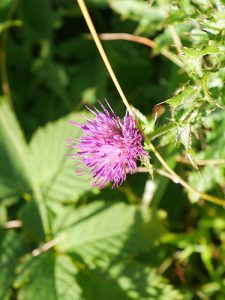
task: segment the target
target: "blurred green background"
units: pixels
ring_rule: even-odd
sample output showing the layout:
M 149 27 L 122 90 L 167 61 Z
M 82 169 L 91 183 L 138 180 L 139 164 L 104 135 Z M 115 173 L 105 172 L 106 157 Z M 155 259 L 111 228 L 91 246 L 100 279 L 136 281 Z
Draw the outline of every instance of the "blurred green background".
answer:
M 80 130 L 68 124 L 70 120 L 82 121 L 80 114 L 86 114 L 84 104 L 98 105 L 98 100 L 103 101 L 105 97 L 119 116 L 124 117 L 125 108 L 109 76 L 92 39 L 76 0 L 0 0 L 0 76 L 1 80 L 0 95 L 0 300 L 135 300 L 225 299 L 225 231 L 224 206 L 205 202 L 195 193 L 186 190 L 166 177 L 155 172 L 154 179 L 147 173 L 140 173 L 130 176 L 122 186 L 113 190 L 110 185 L 102 191 L 92 187 L 89 177 L 77 177 L 74 172 L 73 161 L 67 156 L 72 151 L 66 147 L 66 138 L 79 138 Z M 86 3 L 98 33 L 116 33 L 122 39 L 104 40 L 103 44 L 120 83 L 129 101 L 135 108 L 145 131 L 170 167 L 201 192 L 206 192 L 221 199 L 225 199 L 225 145 L 224 90 L 225 70 L 224 66 L 225 8 L 223 1 L 195 0 L 142 0 L 87 0 Z M 136 42 L 136 36 L 145 37 L 153 47 Z M 161 168 L 154 155 L 150 153 L 153 168 Z M 124 39 L 121 33 L 129 33 L 131 41 Z

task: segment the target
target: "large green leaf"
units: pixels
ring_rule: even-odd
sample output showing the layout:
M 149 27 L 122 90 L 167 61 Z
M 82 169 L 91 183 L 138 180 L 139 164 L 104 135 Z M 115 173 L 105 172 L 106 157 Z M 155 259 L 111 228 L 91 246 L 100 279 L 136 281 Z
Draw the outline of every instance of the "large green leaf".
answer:
M 11 290 L 11 286 L 15 276 L 15 271 L 17 263 L 18 260 L 21 255 L 24 254 L 26 247 L 25 242 L 16 232 L 12 231 L 7 231 L 9 232 L 0 232 L 0 288 L 0 299 L 3 300 L 7 300 L 10 298 Z
M 145 251 L 152 247 L 159 239 L 165 231 L 164 227 L 160 223 L 158 216 L 151 216 L 149 211 L 140 209 L 135 206 L 122 203 L 118 203 L 113 205 L 106 205 L 100 201 L 81 208 L 77 210 L 69 209 L 61 213 L 54 223 L 53 230 L 58 234 L 63 232 L 65 238 L 61 243 L 57 245 L 57 249 L 61 252 L 68 252 L 75 256 L 80 257 L 87 263 L 91 265 L 99 265 L 104 266 L 112 262 L 112 258 L 117 259 L 126 257 L 128 255 L 133 255 L 141 251 Z
M 77 279 L 82 289 L 85 299 L 90 300 L 103 300 L 107 299 L 112 300 L 124 300 L 128 299 L 133 300 L 174 300 L 180 300 L 184 299 L 181 293 L 173 288 L 168 282 L 153 269 L 136 262 L 130 262 L 123 264 L 117 264 L 106 271 L 100 269 L 88 270 L 87 269 L 83 270 L 78 274 Z
M 117 281 L 110 277 L 109 274 L 105 273 L 100 270 L 85 270 L 79 273 L 78 278 L 77 278 L 80 286 L 82 287 L 83 293 L 85 300 L 103 300 L 107 299 L 108 300 L 129 300 L 132 298 L 129 298 L 123 290 L 122 290 Z
M 29 174 L 29 158 L 27 146 L 21 129 L 13 113 L 4 99 L 0 99 L 1 103 L 0 104 L 0 159 L 1 163 L 0 182 L 0 199 L 16 198 L 31 190 L 31 186 Z
M 74 114 L 53 123 L 50 123 L 43 128 L 37 130 L 32 139 L 30 144 L 30 148 L 33 162 L 35 166 L 35 172 L 36 181 L 41 188 L 45 196 L 51 199 L 61 201 L 76 201 L 80 196 L 91 188 L 91 183 L 87 181 L 88 176 L 78 177 L 75 173 L 74 161 L 67 155 L 70 153 L 74 153 L 73 149 L 67 148 L 66 139 L 77 139 L 81 133 L 79 129 L 69 124 L 69 121 L 74 120 L 81 124 L 84 120 Z
M 0 183 L 0 199 L 6 200 L 10 199 L 14 200 L 22 196 L 29 198 L 31 197 L 25 193 L 34 194 L 40 216 L 42 220 L 42 223 L 46 233 L 49 231 L 48 218 L 40 189 L 34 180 L 34 165 L 31 159 L 31 156 L 22 132 L 16 119 L 5 99 L 4 98 L 0 104 L 0 158 L 1 162 Z
M 37 257 L 30 257 L 17 268 L 18 275 L 14 283 L 14 287 L 18 290 L 18 300 L 67 300 L 72 299 L 99 300 L 103 300 L 107 299 L 111 300 L 146 299 L 159 300 L 174 299 L 179 300 L 183 299 L 182 295 L 168 284 L 164 278 L 157 274 L 155 270 L 134 262 L 123 264 L 117 264 L 111 267 L 107 272 L 100 269 L 82 269 L 78 271 L 73 262 L 68 256 L 59 254 L 50 251 Z
M 21 208 L 18 215 L 23 225 L 23 231 L 31 241 L 38 242 L 43 241 L 45 237 L 42 225 L 42 222 L 35 199 L 32 198 L 32 199 L 24 204 Z
M 18 300 L 65 300 L 78 300 L 82 300 L 81 295 L 81 290 L 76 282 L 75 277 L 77 271 L 76 267 L 72 264 L 71 260 L 66 256 L 60 255 L 56 255 L 54 252 L 50 251 L 37 257 L 32 257 L 28 258 L 25 262 L 18 267 L 19 274 L 14 283 L 14 287 L 18 289 Z
M 129 262 L 129 263 L 114 265 L 109 271 L 111 278 L 114 278 L 118 283 L 122 290 L 126 291 L 126 292 L 130 299 L 134 299 L 139 300 L 139 299 L 164 300 L 174 300 L 172 299 L 180 300 L 184 299 L 180 292 L 174 289 L 163 277 L 158 274 L 156 270 L 136 262 Z

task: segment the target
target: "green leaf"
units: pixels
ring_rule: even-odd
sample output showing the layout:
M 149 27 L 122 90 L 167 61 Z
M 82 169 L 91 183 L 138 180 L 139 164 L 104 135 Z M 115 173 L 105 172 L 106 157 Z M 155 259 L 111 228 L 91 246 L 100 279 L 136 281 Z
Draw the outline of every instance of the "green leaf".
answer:
M 183 48 L 183 52 L 188 56 L 191 58 L 195 59 L 199 59 L 205 55 L 213 54 L 217 54 L 221 53 L 221 52 L 218 47 L 214 44 L 211 44 L 201 49 L 187 48 Z
M 19 265 L 18 270 L 19 274 L 14 283 L 14 287 L 18 290 L 18 300 L 47 300 L 69 300 L 73 299 L 82 300 L 80 287 L 78 285 L 75 277 L 77 273 L 77 269 L 72 263 L 69 257 L 61 255 L 56 255 L 54 252 L 50 251 L 37 257 L 29 257 L 23 264 Z
M 141 126 L 143 130 L 147 135 L 153 132 L 154 131 L 155 123 L 156 120 L 152 119 L 150 120 L 142 113 L 136 108 L 132 106 L 132 110 L 134 111 L 135 115 L 138 119 Z
M 129 297 L 129 299 L 133 299 L 137 300 L 142 299 L 162 300 L 173 299 L 180 300 L 185 299 L 179 291 L 174 289 L 163 277 L 159 275 L 155 269 L 147 267 L 146 266 L 136 262 L 130 262 L 125 264 L 119 264 L 112 267 L 109 271 L 111 277 L 115 279 L 118 283 L 122 290 L 126 291 L 126 293 Z
M 164 227 L 160 223 L 160 219 L 156 216 L 150 215 L 148 210 L 136 208 L 136 206 L 119 203 L 112 205 L 106 205 L 101 202 L 97 202 L 76 210 L 70 208 L 60 215 L 53 225 L 53 229 L 57 234 L 64 232 L 65 239 L 57 245 L 58 251 L 72 253 L 76 257 L 80 257 L 87 263 L 91 265 L 101 264 L 106 265 L 111 261 L 113 257 L 116 259 L 135 254 L 141 251 L 145 251 L 153 246 L 159 239 L 165 231 Z
M 198 167 L 193 156 L 194 152 L 192 148 L 192 138 L 191 125 L 188 123 L 183 126 L 181 126 L 177 125 L 177 131 L 176 138 L 176 142 L 180 142 L 184 146 L 185 150 L 186 154 L 185 152 L 186 157 L 190 162 L 193 167 L 198 170 Z
M 186 124 L 185 126 L 181 127 L 182 126 L 177 126 L 177 134 L 176 138 L 177 142 L 181 142 L 184 146 L 187 153 L 188 153 L 191 148 L 192 143 L 192 139 L 191 128 L 190 124 Z
M 193 186 L 201 192 L 204 192 L 209 191 L 215 186 L 218 184 L 221 185 L 224 183 L 224 167 L 215 167 L 211 165 L 207 166 L 205 166 L 203 170 L 202 169 L 200 174 L 199 174 L 195 172 L 190 173 L 188 181 Z M 191 201 L 195 202 L 199 200 L 199 195 L 190 191 L 188 191 L 189 196 Z
M 64 97 L 66 100 L 66 91 L 68 84 L 68 77 L 66 73 L 64 68 L 59 64 L 56 63 L 47 57 L 47 59 L 43 54 L 43 57 L 36 61 L 36 62 L 33 68 L 33 72 L 38 74 L 38 75 L 40 82 L 41 82 L 45 83 L 47 87 L 51 90 L 53 95 L 57 96 L 63 99 Z M 46 44 L 46 48 L 50 47 Z M 50 50 L 48 49 L 47 48 L 46 52 Z
M 184 299 L 180 292 L 176 290 L 161 276 L 155 270 L 136 262 L 129 262 L 124 264 L 118 264 L 114 265 L 105 272 L 100 269 L 86 270 L 81 271 L 77 277 L 78 282 L 82 288 L 85 299 L 90 300 L 96 300 L 94 299 L 103 300 L 107 299 L 114 300 L 140 300 L 138 299 L 147 300 L 162 300 L 173 299 L 180 300 Z
M 200 45 L 204 45 L 208 43 L 209 38 L 207 33 L 201 30 L 197 29 L 192 29 L 190 33 L 190 37 L 193 41 L 193 43 L 199 46 Z
M 111 300 L 129 300 L 132 298 L 129 298 L 121 288 L 116 280 L 110 278 L 109 274 L 105 273 L 100 270 L 83 270 L 78 276 L 78 281 L 83 290 L 84 299 L 87 300 L 104 300 L 108 299 Z
M 159 7 L 149 5 L 147 2 L 136 0 L 129 1 L 125 0 L 109 0 L 110 5 L 116 12 L 120 14 L 125 18 L 131 19 L 139 22 L 139 25 L 136 31 L 138 33 L 149 32 L 153 33 L 156 29 L 156 27 L 163 19 L 166 15 L 166 10 Z
M 81 195 L 91 189 L 91 183 L 86 181 L 89 177 L 85 176 L 79 177 L 75 173 L 74 161 L 67 155 L 70 153 L 74 153 L 73 149 L 67 147 L 66 140 L 69 139 L 76 139 L 81 135 L 81 130 L 76 127 L 69 124 L 69 121 L 74 120 L 79 123 L 83 123 L 83 119 L 74 114 L 59 120 L 54 123 L 50 123 L 46 126 L 37 130 L 32 138 L 30 144 L 30 148 L 33 162 L 35 166 L 35 177 L 44 194 L 48 199 L 56 201 L 77 201 Z
M 189 72 L 197 75 L 202 78 L 204 76 L 203 63 L 203 57 L 207 55 L 218 55 L 223 52 L 221 52 L 221 51 L 214 41 L 209 41 L 209 44 L 201 49 L 189 48 L 183 48 L 183 53 L 182 59 L 184 63 L 189 71 Z
M 185 85 L 178 89 L 175 96 L 165 101 L 174 109 L 181 108 L 183 105 L 194 102 L 197 98 L 199 94 L 199 87 L 195 86 L 196 87 Z
M 4 199 L 11 198 L 17 198 L 22 196 L 26 192 L 31 191 L 31 185 L 29 175 L 29 156 L 27 146 L 21 129 L 13 113 L 6 102 L 4 98 L 0 100 L 0 159 L 1 163 L 0 182 L 0 198 Z
M 203 160 L 222 160 L 225 158 L 224 154 L 225 144 L 225 137 L 224 133 L 225 131 L 225 127 L 224 110 L 219 110 L 215 113 L 210 115 L 204 119 L 204 125 L 207 129 L 206 134 L 206 139 L 207 147 L 201 151 L 196 154 L 196 159 Z M 202 168 L 201 169 L 200 175 L 195 172 L 191 172 L 189 175 L 189 183 L 197 189 L 202 192 L 212 191 L 216 188 L 220 186 L 222 187 L 225 181 L 225 167 L 223 162 L 219 164 L 211 165 L 207 165 Z M 189 196 L 192 202 L 196 202 L 200 198 L 195 194 L 189 191 Z
M 22 5 L 22 9 L 23 17 L 26 23 L 27 27 L 27 29 L 33 33 L 36 36 L 41 39 L 45 38 L 49 38 L 51 33 L 52 27 L 53 16 L 51 8 L 51 1 L 49 0 L 33 0 L 32 2 L 28 0 L 23 0 L 21 4 Z
M 17 263 L 19 257 L 25 253 L 26 244 L 23 238 L 18 234 L 14 231 L 9 231 L 5 232 L 1 231 L 0 234 L 0 271 L 1 269 L 0 276 L 0 300 L 6 300 L 10 299 L 12 283 L 16 275 L 15 271 Z
M 23 134 L 15 117 L 9 106 L 4 98 L 0 104 L 0 157 L 2 164 L 2 169 L 0 175 L 0 198 L 13 198 L 15 199 L 22 196 L 27 197 L 27 192 L 34 193 L 36 201 L 38 205 L 38 209 L 42 220 L 43 226 L 47 235 L 49 232 L 48 219 L 39 186 L 34 183 L 34 172 L 33 163 L 31 159 L 30 153 L 25 140 Z
M 12 1 L 13 0 L 1 0 L 0 5 L 0 10 L 4 9 L 9 6 Z
M 0 229 L 1 227 L 4 228 L 4 226 L 7 221 L 7 209 L 5 205 L 2 205 L 4 204 L 0 202 Z
M 38 209 L 36 201 L 35 202 L 33 198 L 27 202 L 25 203 L 19 212 L 19 216 L 22 222 L 23 226 L 23 231 L 29 238 L 31 240 L 35 242 L 39 242 L 44 240 L 44 234 L 42 226 L 42 222 L 40 216 L 38 212 Z
M 225 24 L 224 11 L 222 11 L 222 13 L 215 10 L 212 12 L 211 12 L 209 17 L 207 18 L 201 16 L 199 22 L 201 29 L 214 35 L 219 35 L 221 31 L 225 28 Z M 220 1 L 217 1 L 217 5 L 219 2 Z

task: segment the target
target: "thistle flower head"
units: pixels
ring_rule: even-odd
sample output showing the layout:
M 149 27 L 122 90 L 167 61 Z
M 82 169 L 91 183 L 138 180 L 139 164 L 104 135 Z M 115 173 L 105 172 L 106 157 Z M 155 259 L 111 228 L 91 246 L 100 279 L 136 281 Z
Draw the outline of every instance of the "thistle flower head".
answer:
M 142 145 L 143 138 L 141 132 L 136 128 L 135 119 L 127 113 L 122 120 L 115 114 L 107 101 L 108 109 L 100 103 L 102 110 L 100 111 L 95 108 L 92 110 L 88 108 L 94 115 L 94 118 L 83 124 L 78 124 L 72 121 L 71 124 L 80 127 L 84 133 L 77 142 L 77 146 L 74 146 L 69 140 L 69 147 L 75 148 L 79 149 L 73 156 L 80 159 L 79 165 L 80 164 L 85 166 L 76 172 L 83 174 L 87 171 L 90 172 L 94 180 L 92 185 L 101 188 L 105 187 L 108 182 L 113 182 L 113 187 L 120 185 L 125 181 L 127 172 L 131 173 L 135 173 L 137 169 L 137 161 L 147 156 L 147 154 Z

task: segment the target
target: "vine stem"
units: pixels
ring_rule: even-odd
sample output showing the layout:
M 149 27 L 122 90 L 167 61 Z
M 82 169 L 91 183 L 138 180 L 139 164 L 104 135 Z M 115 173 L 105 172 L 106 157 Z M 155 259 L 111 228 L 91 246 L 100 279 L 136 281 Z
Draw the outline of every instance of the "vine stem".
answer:
M 103 47 L 91 18 L 85 3 L 84 0 L 77 0 L 79 6 L 92 36 L 95 43 L 99 52 L 108 71 L 122 100 L 128 111 L 134 117 L 134 113 L 119 83 L 110 63 Z M 186 189 L 199 195 L 200 198 L 210 202 L 218 205 L 225 206 L 225 199 L 218 198 L 199 191 L 190 185 L 182 178 L 178 174 L 172 170 L 160 154 L 153 145 L 148 137 L 144 135 L 145 141 L 149 147 L 149 148 L 154 154 L 159 161 L 169 174 L 173 177 L 174 181 L 182 185 Z M 139 123 L 137 127 L 140 127 Z

